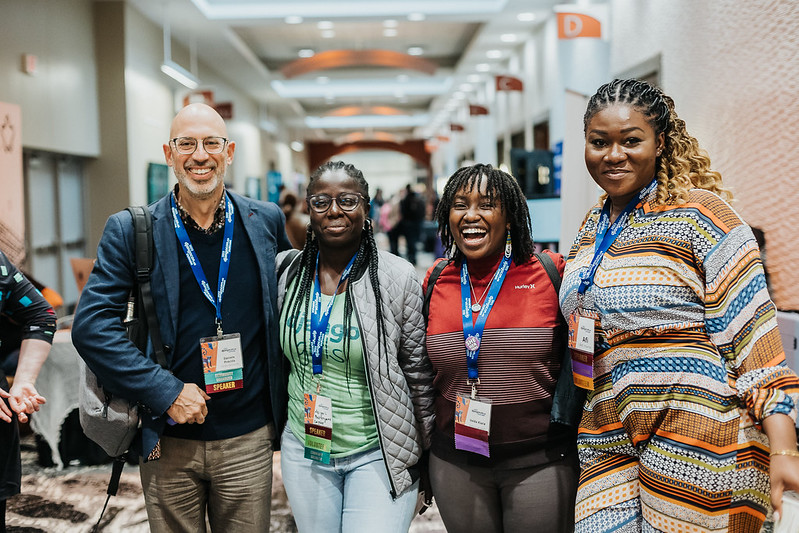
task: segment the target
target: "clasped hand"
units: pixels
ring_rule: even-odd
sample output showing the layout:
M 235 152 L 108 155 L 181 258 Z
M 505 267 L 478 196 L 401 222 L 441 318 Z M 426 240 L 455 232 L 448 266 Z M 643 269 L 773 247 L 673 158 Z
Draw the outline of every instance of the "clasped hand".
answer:
M 28 415 L 39 410 L 41 405 L 46 404 L 46 399 L 37 392 L 33 384 L 29 383 L 15 381 L 8 393 L 0 388 L 0 398 L 5 398 L 9 402 L 0 401 L 0 420 L 11 423 L 15 412 L 21 423 L 26 423 L 29 419 Z

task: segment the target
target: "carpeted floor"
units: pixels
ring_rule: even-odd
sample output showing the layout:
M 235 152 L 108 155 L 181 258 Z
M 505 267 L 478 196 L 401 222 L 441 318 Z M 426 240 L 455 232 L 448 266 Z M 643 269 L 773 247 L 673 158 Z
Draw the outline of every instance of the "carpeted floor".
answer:
M 91 466 L 71 465 L 59 470 L 54 467 L 45 468 L 39 465 L 35 441 L 31 434 L 22 440 L 23 481 L 22 494 L 8 500 L 7 523 L 9 533 L 89 533 L 97 521 L 106 498 L 106 491 L 111 469 L 111 465 Z M 110 501 L 98 531 L 105 533 L 145 533 L 149 532 L 137 465 L 126 465 L 123 471 L 118 493 Z M 271 527 L 272 533 L 295 533 L 296 529 L 291 511 L 282 484 L 279 453 L 274 458 L 275 478 L 273 484 Z M 422 516 L 417 516 L 411 527 L 411 533 L 445 533 L 442 523 L 434 506 Z

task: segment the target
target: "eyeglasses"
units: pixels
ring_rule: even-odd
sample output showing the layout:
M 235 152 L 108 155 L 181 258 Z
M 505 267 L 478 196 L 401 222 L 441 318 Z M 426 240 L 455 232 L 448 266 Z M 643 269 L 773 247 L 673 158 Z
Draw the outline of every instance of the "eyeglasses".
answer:
M 179 137 L 170 140 L 174 145 L 178 153 L 185 155 L 193 154 L 196 150 L 198 145 L 199 140 L 192 137 Z M 203 147 L 206 153 L 211 154 L 217 154 L 222 152 L 228 142 L 228 139 L 221 137 L 207 137 L 202 140 Z
M 315 212 L 321 214 L 326 213 L 331 207 L 334 200 L 342 211 L 349 212 L 353 211 L 359 206 L 361 199 L 365 199 L 360 193 L 341 193 L 335 198 L 325 194 L 312 195 L 307 198 L 307 202 L 310 208 Z

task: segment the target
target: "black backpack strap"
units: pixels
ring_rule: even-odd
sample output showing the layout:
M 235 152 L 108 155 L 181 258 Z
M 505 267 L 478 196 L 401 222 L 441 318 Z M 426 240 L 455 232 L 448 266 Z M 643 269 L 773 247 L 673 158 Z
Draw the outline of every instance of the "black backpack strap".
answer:
M 296 249 L 293 249 L 288 251 L 288 252 L 281 263 L 278 267 L 276 273 L 276 279 L 279 280 L 284 272 L 301 251 Z
M 150 275 L 154 259 L 154 252 L 152 218 L 150 211 L 145 206 L 132 206 L 127 208 L 133 219 L 134 227 L 136 276 L 141 304 L 141 310 L 146 318 L 149 335 L 157 361 L 165 370 L 168 365 L 157 320 L 150 281 Z
M 429 314 L 429 306 L 434 286 L 442 271 L 449 263 L 449 261 L 445 259 L 440 259 L 435 265 L 431 272 L 427 282 L 426 290 L 424 295 L 423 308 L 423 315 L 426 321 Z
M 536 253 L 535 256 L 547 273 L 555 290 L 557 296 L 559 293 L 561 282 L 561 276 L 553 260 L 548 254 L 542 252 L 540 253 Z

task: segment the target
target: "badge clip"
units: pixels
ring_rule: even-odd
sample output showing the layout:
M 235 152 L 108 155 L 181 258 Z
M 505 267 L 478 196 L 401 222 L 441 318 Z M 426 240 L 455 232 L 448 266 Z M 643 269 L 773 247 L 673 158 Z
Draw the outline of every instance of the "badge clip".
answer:
M 467 384 L 471 386 L 471 399 L 475 399 L 477 394 L 477 387 L 480 383 L 479 377 L 474 379 L 467 379 Z

